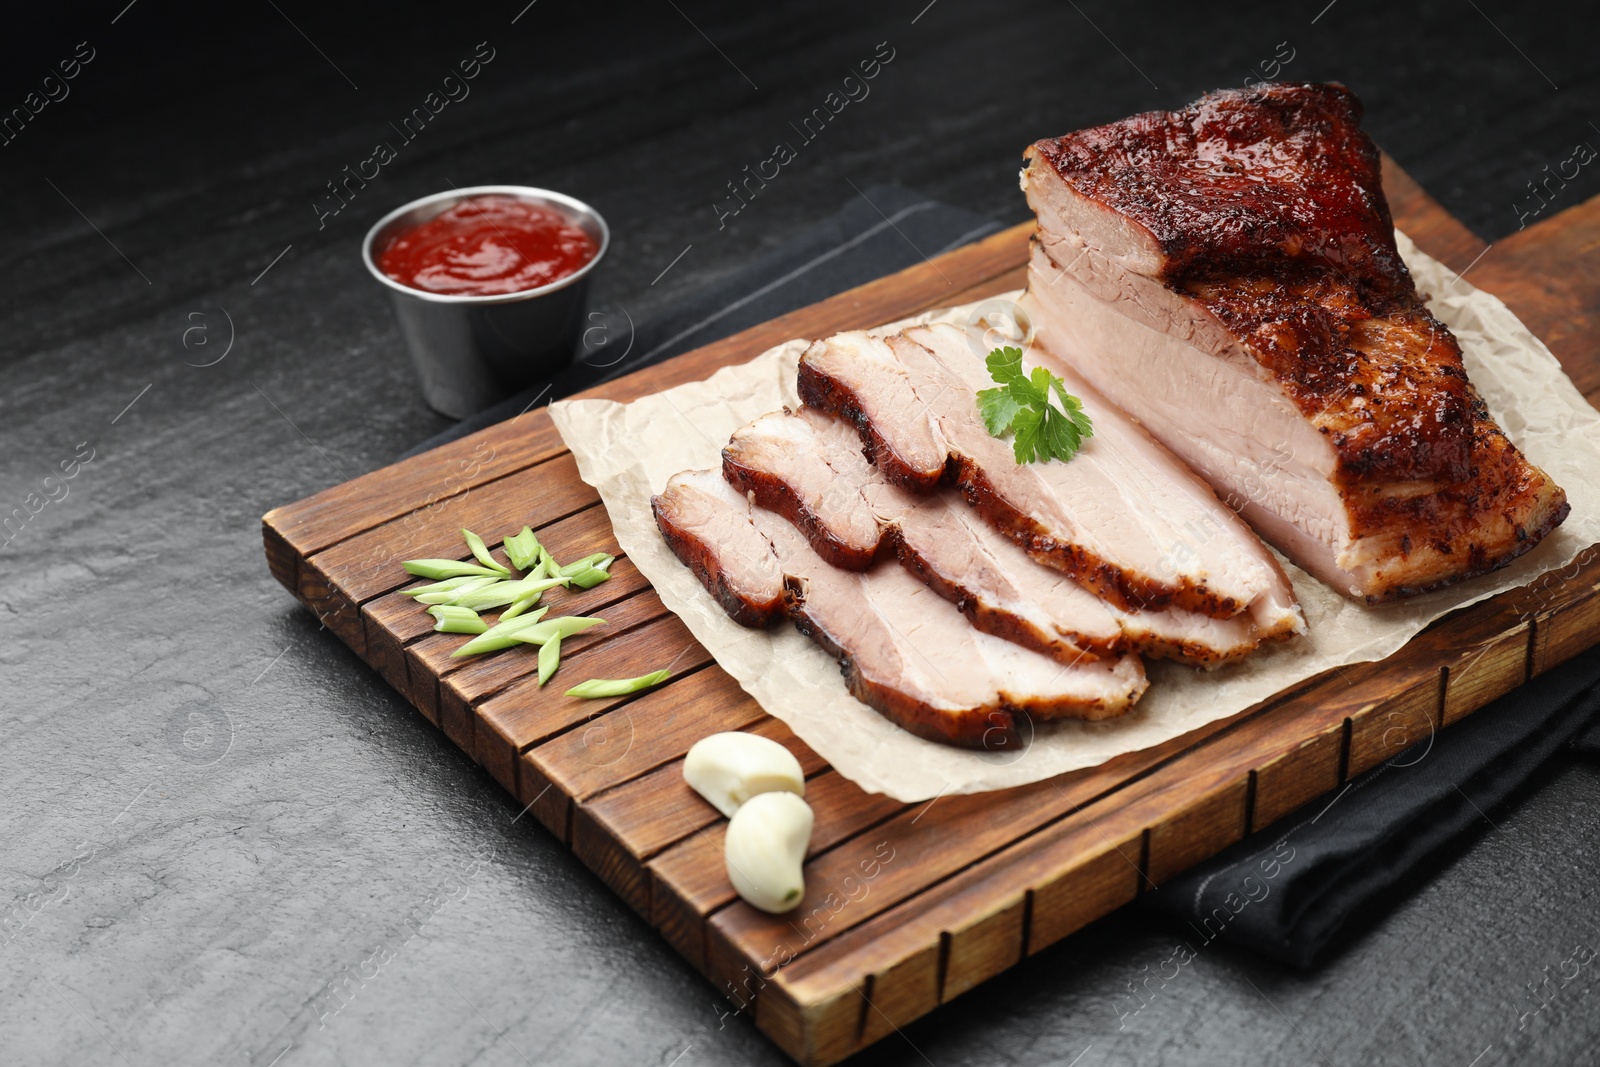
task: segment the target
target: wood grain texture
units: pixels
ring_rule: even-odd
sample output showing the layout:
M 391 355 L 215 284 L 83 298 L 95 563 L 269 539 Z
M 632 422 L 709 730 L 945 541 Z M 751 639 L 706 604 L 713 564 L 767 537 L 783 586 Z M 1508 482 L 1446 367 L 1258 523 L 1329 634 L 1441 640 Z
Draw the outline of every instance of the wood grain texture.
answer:
M 608 623 L 565 642 L 561 671 L 541 689 L 532 648 L 458 661 L 449 654 L 466 639 L 432 632 L 430 619 L 400 590 L 415 583 L 397 564 L 416 555 L 464 558 L 458 527 L 473 527 L 493 545 L 528 523 L 560 559 L 617 547 L 605 514 L 541 409 L 267 514 L 262 529 L 270 571 L 442 731 L 475 759 L 712 982 L 719 993 L 801 1063 L 831 1065 L 1048 946 L 1245 835 L 1302 811 L 1360 772 L 1395 758 L 1495 697 L 1600 641 L 1600 555 L 1438 622 L 1385 662 L 1334 669 L 1242 713 L 1145 751 L 1014 790 L 907 805 L 865 792 L 838 774 L 781 723 L 766 716 L 667 610 L 625 556 L 613 566 L 613 579 L 587 591 L 553 590 L 545 597 L 554 614 L 600 614 Z M 1424 249 L 1502 297 L 1553 349 L 1585 392 L 1600 395 L 1600 358 L 1588 340 L 1600 298 L 1591 251 L 1600 245 L 1600 202 L 1590 202 L 1487 248 L 1386 159 L 1385 181 L 1398 225 Z M 681 781 L 682 758 L 695 739 L 723 729 L 750 729 L 783 743 L 802 761 L 816 818 L 801 907 L 784 917 L 760 913 L 735 897 L 721 863 L 725 820 Z M 867 326 L 1021 286 L 1029 226 L 1021 226 L 582 394 L 624 400 L 698 378 L 787 339 Z M 636 675 L 670 663 L 675 676 L 652 692 L 589 702 L 564 696 L 583 677 Z

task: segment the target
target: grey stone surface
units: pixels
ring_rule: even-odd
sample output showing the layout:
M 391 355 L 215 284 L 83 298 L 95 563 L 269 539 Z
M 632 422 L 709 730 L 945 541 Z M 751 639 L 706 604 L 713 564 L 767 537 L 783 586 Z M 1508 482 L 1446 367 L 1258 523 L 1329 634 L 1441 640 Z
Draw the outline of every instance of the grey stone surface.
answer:
M 10 109 L 82 40 L 96 50 L 63 99 L 44 108 L 0 151 L 4 256 L 0 268 L 0 515 L 53 495 L 0 549 L 0 900 L 10 909 L 0 948 L 0 1062 L 26 1064 L 777 1064 L 784 1058 L 541 828 L 286 594 L 265 572 L 257 524 L 263 511 L 376 467 L 445 424 L 421 405 L 381 294 L 361 270 L 356 245 L 369 222 L 396 203 L 455 183 L 528 182 L 575 192 L 607 214 L 617 239 L 596 294 L 645 317 L 835 209 L 858 186 L 892 180 L 1009 222 L 1025 217 L 1013 171 L 1029 139 L 1240 82 L 1285 39 L 1296 52 L 1283 76 L 1344 79 L 1363 95 L 1379 142 L 1485 238 L 1514 231 L 1523 188 L 1585 139 L 1600 145 L 1600 75 L 1592 61 L 1593 8 L 1434 4 L 1188 5 L 905 3 L 878 5 L 532 5 L 264 5 L 192 9 L 117 3 L 33 14 L 10 29 L 0 108 Z M 1220 946 L 1208 949 L 1135 1015 L 1129 986 L 1159 968 L 1183 933 L 1138 912 L 1121 912 L 882 1043 L 867 1060 L 931 1064 L 1574 1063 L 1591 1061 L 1600 1025 L 1587 969 L 1535 1016 L 1527 988 L 1596 936 L 1600 775 L 1592 765 L 1563 761 L 1315 974 L 1287 973 Z M 897 57 L 802 157 L 723 230 L 712 207 L 735 178 L 885 39 Z M 482 40 L 497 57 L 353 202 L 319 230 L 313 202 Z M 71 480 L 43 484 L 83 443 L 94 455 Z M 1600 190 L 1588 167 L 1550 210 Z

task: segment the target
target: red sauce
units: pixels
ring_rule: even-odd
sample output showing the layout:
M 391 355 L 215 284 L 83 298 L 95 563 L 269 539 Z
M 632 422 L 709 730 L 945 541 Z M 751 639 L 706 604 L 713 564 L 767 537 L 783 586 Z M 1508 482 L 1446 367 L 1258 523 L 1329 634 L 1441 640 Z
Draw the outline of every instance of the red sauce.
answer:
M 448 295 L 487 295 L 515 293 L 547 285 L 574 274 L 592 259 L 596 252 L 595 240 L 554 209 L 506 195 L 484 195 L 466 199 L 439 215 L 394 237 L 379 255 L 378 266 L 389 277 L 411 288 Z

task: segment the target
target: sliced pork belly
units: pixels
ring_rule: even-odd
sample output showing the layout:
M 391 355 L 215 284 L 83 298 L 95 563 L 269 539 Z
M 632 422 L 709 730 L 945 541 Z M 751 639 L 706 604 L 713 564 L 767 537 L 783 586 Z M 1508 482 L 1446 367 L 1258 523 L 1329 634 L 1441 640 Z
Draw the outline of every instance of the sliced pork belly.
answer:
M 848 425 L 809 408 L 763 416 L 734 433 L 724 453 L 724 477 L 762 506 L 786 516 L 807 538 L 814 550 L 834 564 L 861 570 L 893 551 L 909 571 L 962 610 L 976 628 L 1071 663 L 1089 651 L 1096 655 L 1135 651 L 1211 666 L 1244 655 L 1259 645 L 1258 632 L 1247 614 L 1224 621 L 1177 608 L 1150 612 L 1126 612 L 1104 601 L 1067 576 L 1032 560 L 1019 546 L 990 527 L 962 501 L 953 486 L 920 495 L 901 488 L 865 460 L 856 434 Z
M 664 494 L 652 498 L 652 507 L 658 526 L 670 548 L 735 621 L 750 627 L 769 627 L 787 616 L 782 572 L 768 540 L 752 523 L 747 499 L 718 477 L 706 478 L 693 471 L 675 477 Z
M 785 516 L 803 532 L 816 553 L 835 566 L 862 571 L 894 551 L 885 528 L 863 501 L 860 489 L 876 470 L 864 460 L 856 436 L 846 424 L 804 407 L 797 414 L 776 411 L 734 431 L 722 453 L 724 476 L 734 487 L 751 495 L 756 504 Z M 845 451 L 853 457 L 861 477 L 843 476 L 825 457 L 842 442 Z
M 739 615 L 722 596 L 727 591 L 753 598 L 745 617 L 758 617 L 775 596 L 786 598 L 795 625 L 838 657 L 851 693 L 905 729 L 927 739 L 972 748 L 1004 750 L 1018 748 L 1027 734 L 1026 721 L 1065 718 L 1101 719 L 1124 713 L 1148 687 L 1137 656 L 1110 657 L 1067 664 L 973 629 L 957 609 L 897 565 L 885 564 L 864 573 L 842 570 L 821 559 L 793 525 L 775 513 L 752 505 L 714 470 L 676 474 L 651 505 L 667 542 L 737 620 Z M 748 557 L 764 545 L 768 561 L 751 567 Z M 725 568 L 717 562 L 730 550 L 738 561 Z M 731 571 L 742 576 L 738 583 L 718 579 Z M 729 517 L 713 523 L 706 516 L 721 511 Z
M 901 425 L 912 425 L 909 436 L 928 462 L 924 437 L 945 449 L 947 473 L 982 517 L 1041 562 L 1070 576 L 1125 611 L 1157 611 L 1176 606 L 1226 620 L 1245 612 L 1263 638 L 1297 631 L 1304 625 L 1285 575 L 1259 540 L 1191 471 L 1065 367 L 1054 366 L 1094 421 L 1095 432 L 1072 461 L 1017 464 L 1009 444 L 988 434 L 977 414 L 975 392 L 992 385 L 980 350 L 965 331 L 946 325 L 915 327 L 883 343 L 849 334 L 815 344 L 800 360 L 799 394 L 806 403 L 840 413 L 858 423 L 870 456 L 903 456 L 913 450 L 900 440 Z M 931 435 L 922 422 L 895 417 L 907 408 L 896 399 L 907 386 L 932 416 Z M 906 488 L 924 489 L 927 483 L 891 461 L 878 466 Z M 870 359 L 849 359 L 852 349 L 883 347 Z
M 813 344 L 803 356 L 798 381 L 802 401 L 816 409 L 839 416 L 854 425 L 861 435 L 867 458 L 899 483 L 915 490 L 930 490 L 944 481 L 950 448 L 931 407 L 919 397 L 905 368 L 883 339 L 858 331 L 841 333 Z
M 1569 511 L 1562 490 L 1523 457 L 1494 423 L 1467 378 L 1456 339 L 1427 310 L 1396 247 L 1376 149 L 1359 127 L 1360 105 L 1342 85 L 1274 85 L 1215 93 L 1177 112 L 1155 112 L 1036 144 L 1029 149 L 1022 184 L 1040 221 L 1025 303 L 1042 346 L 1065 360 L 1200 473 L 1265 536 L 1299 564 L 1348 595 L 1375 602 L 1456 581 L 1503 565 L 1535 545 Z
M 837 566 L 863 571 L 882 558 L 895 555 L 919 578 L 962 610 L 976 628 L 1068 662 L 1122 650 L 1122 633 L 1109 606 L 1063 574 L 1038 566 L 1013 544 L 987 528 L 953 492 L 944 488 L 922 496 L 899 488 L 865 460 L 856 434 L 848 425 L 807 407 L 796 413 L 779 412 L 762 417 L 736 431 L 724 451 L 723 476 L 757 504 L 789 519 L 804 535 L 816 553 Z

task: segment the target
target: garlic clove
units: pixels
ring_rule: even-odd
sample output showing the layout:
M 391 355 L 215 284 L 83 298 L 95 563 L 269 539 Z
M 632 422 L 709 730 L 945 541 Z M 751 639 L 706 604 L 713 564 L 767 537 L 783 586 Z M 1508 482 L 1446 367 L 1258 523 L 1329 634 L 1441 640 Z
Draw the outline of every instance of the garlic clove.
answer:
M 797 758 L 782 744 L 760 735 L 740 732 L 722 732 L 707 736 L 694 744 L 686 755 L 683 771 L 686 782 L 709 803 L 730 819 L 740 806 L 754 796 L 771 792 L 785 792 L 803 796 L 805 789 L 804 776 Z
M 738 808 L 728 824 L 725 842 L 725 862 L 728 875 L 738 895 L 757 908 L 773 914 L 790 911 L 802 901 L 805 891 L 802 864 L 807 853 L 814 817 L 811 807 L 797 795 L 787 792 L 772 792 L 755 795 Z

